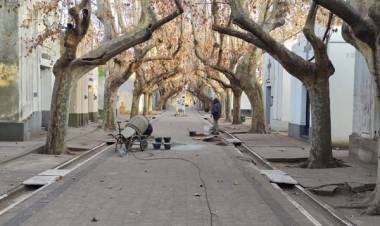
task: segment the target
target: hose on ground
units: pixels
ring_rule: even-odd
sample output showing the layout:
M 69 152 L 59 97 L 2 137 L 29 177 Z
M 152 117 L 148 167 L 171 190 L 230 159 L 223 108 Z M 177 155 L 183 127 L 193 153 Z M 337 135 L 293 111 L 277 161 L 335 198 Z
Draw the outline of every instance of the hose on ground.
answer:
M 164 160 L 172 160 L 183 161 L 189 163 L 195 168 L 196 168 L 198 172 L 198 176 L 201 182 L 204 189 L 205 195 L 205 197 L 209 213 L 210 217 L 210 226 L 213 226 L 213 215 L 214 213 L 212 212 L 211 205 L 209 200 L 207 187 L 204 179 L 202 176 L 202 172 L 200 167 L 199 166 L 199 165 L 192 161 L 184 158 L 180 158 L 164 157 L 146 158 L 137 157 L 134 152 L 131 152 L 134 158 L 141 161 L 145 161 Z

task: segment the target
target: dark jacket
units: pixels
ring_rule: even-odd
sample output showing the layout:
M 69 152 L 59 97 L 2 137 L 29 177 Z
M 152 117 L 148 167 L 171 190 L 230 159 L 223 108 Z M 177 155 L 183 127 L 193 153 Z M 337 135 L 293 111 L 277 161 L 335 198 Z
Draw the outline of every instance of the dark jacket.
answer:
M 214 119 L 217 120 L 221 117 L 221 104 L 217 98 L 216 97 L 213 101 L 211 111 L 211 113 Z

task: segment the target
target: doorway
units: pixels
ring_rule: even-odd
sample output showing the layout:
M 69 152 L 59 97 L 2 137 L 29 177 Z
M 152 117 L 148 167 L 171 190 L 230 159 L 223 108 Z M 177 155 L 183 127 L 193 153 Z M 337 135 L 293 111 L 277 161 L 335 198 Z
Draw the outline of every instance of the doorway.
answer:
M 301 136 L 307 138 L 310 136 L 310 98 L 309 93 L 307 90 L 306 94 L 305 117 L 305 124 L 302 129 L 301 132 Z
M 42 113 L 41 127 L 45 127 L 47 130 L 50 117 L 50 109 L 52 96 L 53 84 L 53 76 L 51 72 L 51 68 L 45 67 L 41 67 L 40 70 L 41 96 L 40 98 L 41 102 L 41 115 Z
M 267 86 L 266 89 L 266 112 L 265 110 L 266 114 L 266 123 L 267 127 L 269 127 L 271 119 L 271 108 L 273 104 L 273 99 L 271 93 L 271 86 Z

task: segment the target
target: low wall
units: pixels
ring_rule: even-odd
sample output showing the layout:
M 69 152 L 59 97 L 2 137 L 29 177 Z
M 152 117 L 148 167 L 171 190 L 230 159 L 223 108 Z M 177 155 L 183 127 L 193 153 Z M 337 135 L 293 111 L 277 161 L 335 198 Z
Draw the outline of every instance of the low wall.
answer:
M 30 140 L 31 136 L 40 132 L 41 130 L 41 124 L 42 116 L 41 112 L 34 112 L 32 115 L 25 120 L 21 122 L 0 122 L 0 141 L 25 141 Z

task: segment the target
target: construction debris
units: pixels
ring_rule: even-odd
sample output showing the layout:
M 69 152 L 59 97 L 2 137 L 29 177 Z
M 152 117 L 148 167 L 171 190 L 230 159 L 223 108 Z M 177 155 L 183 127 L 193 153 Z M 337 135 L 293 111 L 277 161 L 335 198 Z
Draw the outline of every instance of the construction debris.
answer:
M 310 189 L 312 192 L 318 195 L 325 196 L 330 196 L 334 195 L 336 191 L 339 187 L 340 186 L 334 185 L 327 185 L 329 186 L 325 186 L 313 189 Z

